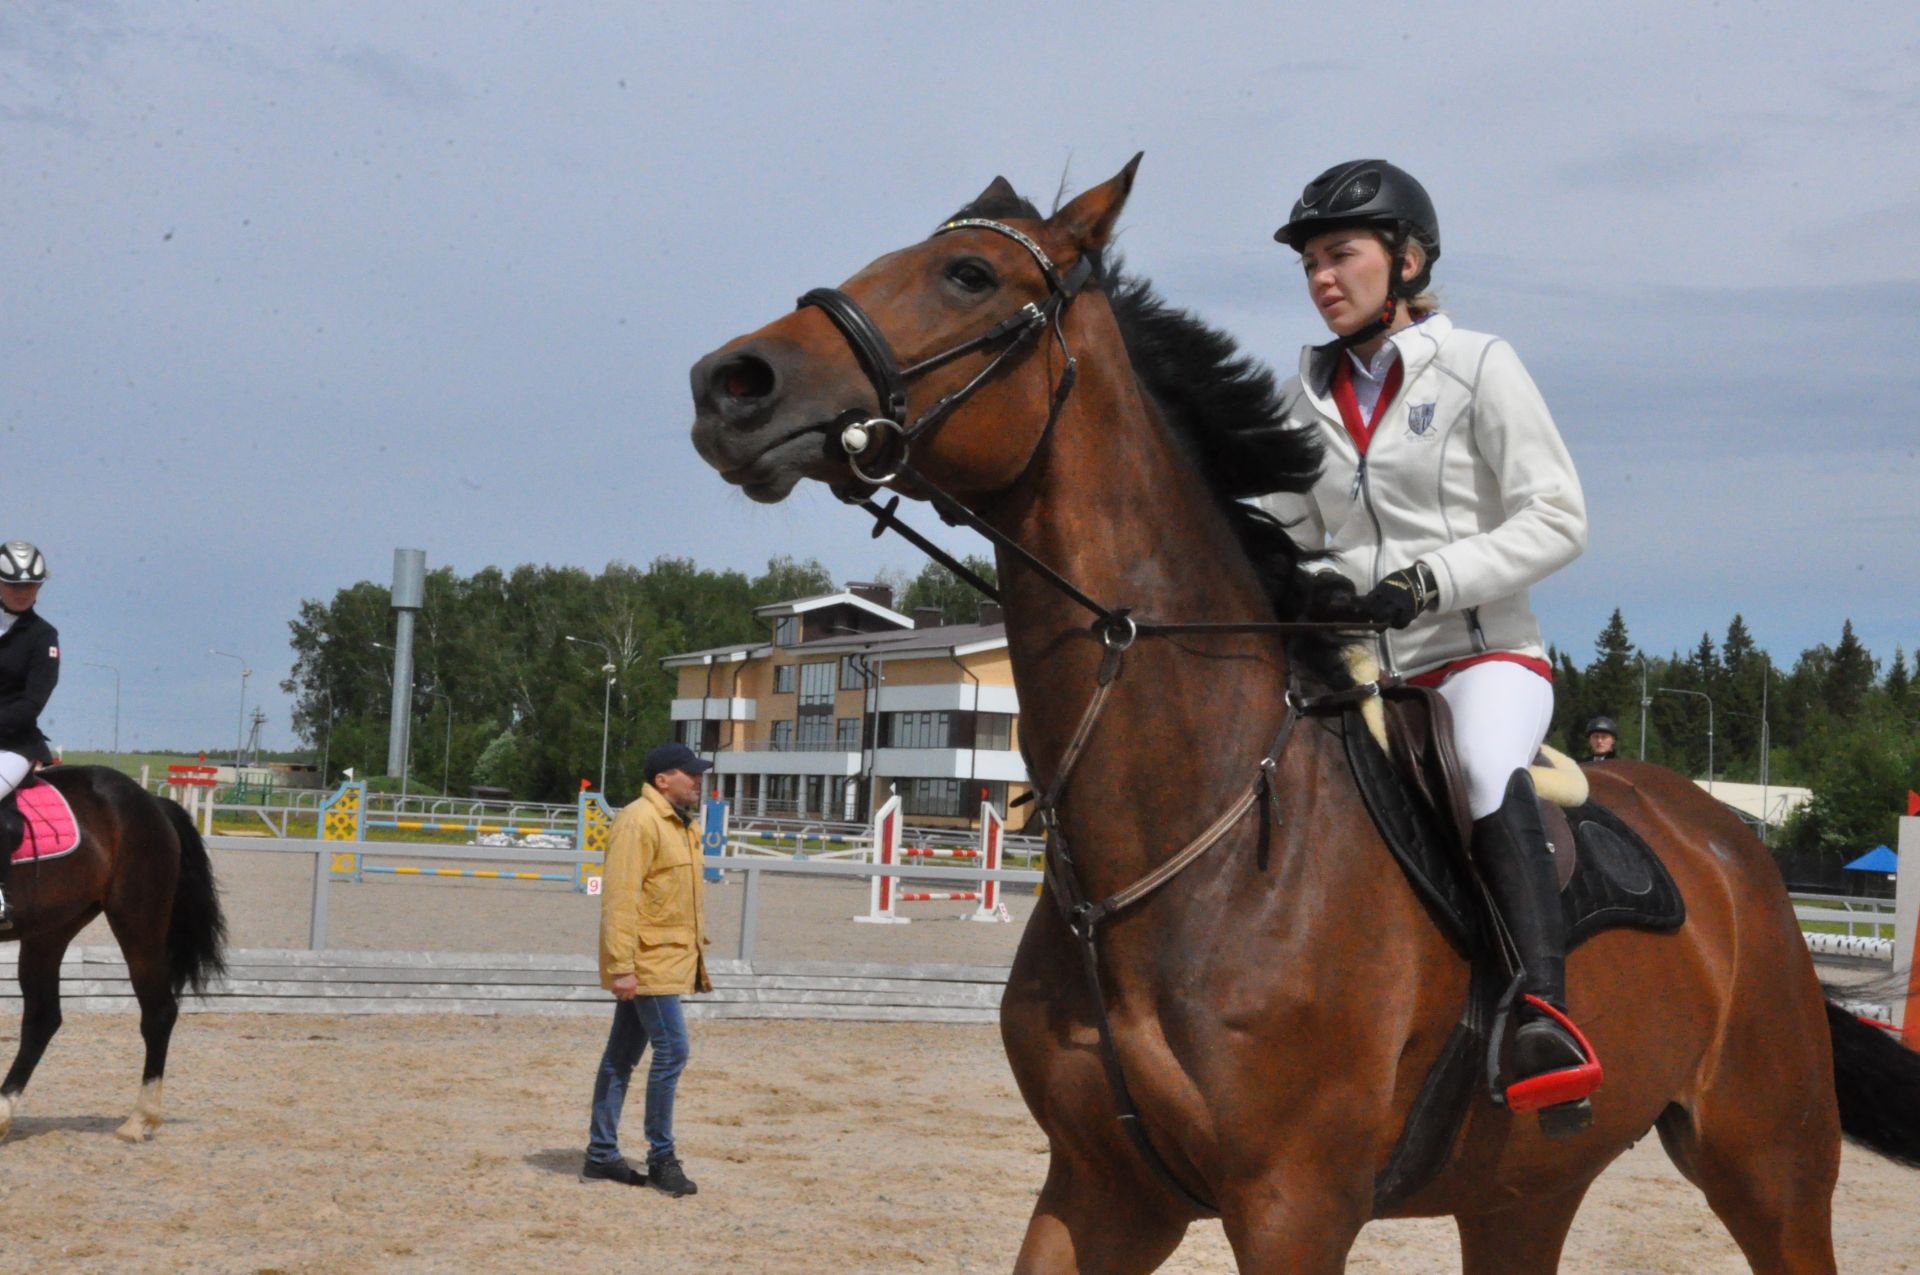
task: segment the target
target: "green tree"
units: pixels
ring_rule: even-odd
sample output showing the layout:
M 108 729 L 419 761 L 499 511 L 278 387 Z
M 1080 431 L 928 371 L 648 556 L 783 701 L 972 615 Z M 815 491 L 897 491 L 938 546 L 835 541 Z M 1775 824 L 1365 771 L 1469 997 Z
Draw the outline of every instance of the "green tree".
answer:
M 920 607 L 939 607 L 947 623 L 978 623 L 980 603 L 985 599 L 972 587 L 944 565 L 929 561 L 901 594 L 900 610 L 909 613 Z M 978 555 L 968 555 L 962 559 L 962 564 L 991 584 L 997 584 L 996 566 L 991 559 Z
M 1833 651 L 1824 689 L 1833 713 L 1843 719 L 1850 718 L 1859 712 L 1876 681 L 1877 662 L 1856 637 L 1849 618 L 1844 622 L 1840 641 Z

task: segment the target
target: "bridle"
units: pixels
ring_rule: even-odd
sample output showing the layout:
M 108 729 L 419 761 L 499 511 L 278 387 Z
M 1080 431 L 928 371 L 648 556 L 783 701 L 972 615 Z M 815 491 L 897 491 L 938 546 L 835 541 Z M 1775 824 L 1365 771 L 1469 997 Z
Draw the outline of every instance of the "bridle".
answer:
M 1097 956 L 1098 926 L 1150 895 L 1199 858 L 1257 806 L 1268 811 L 1275 826 L 1282 823 L 1274 781 L 1278 760 L 1301 714 L 1349 705 L 1382 692 L 1379 682 L 1308 697 L 1289 684 L 1283 722 L 1245 789 L 1205 831 L 1140 880 L 1098 902 L 1086 898 L 1057 815 L 1069 779 L 1093 735 L 1128 650 L 1142 637 L 1188 634 L 1271 633 L 1379 629 L 1380 625 L 1314 622 L 1170 623 L 1137 619 L 1129 606 L 1106 607 L 911 466 L 912 446 L 939 426 L 1040 330 L 1049 328 L 1066 362 L 1050 392 L 1047 421 L 1021 472 L 1029 471 L 1044 451 L 1077 378 L 1077 362 L 1065 338 L 1064 313 L 1100 272 L 1098 253 L 1086 252 L 1063 274 L 1036 240 L 1010 225 L 985 218 L 958 218 L 936 228 L 935 236 L 974 228 L 1012 239 L 1030 254 L 1049 286 L 1047 299 L 1026 304 L 979 335 L 903 368 L 884 334 L 853 298 L 834 288 L 817 288 L 801 296 L 797 305 L 822 309 L 842 333 L 876 392 L 879 414 L 842 421 L 838 440 L 855 475 L 873 489 L 905 481 L 927 496 L 944 519 L 971 527 L 1094 615 L 1091 630 L 1104 649 L 1096 687 L 1055 773 L 1037 798 L 1035 812 L 1047 834 L 1044 867 L 1047 890 L 1081 947 L 1083 972 L 1097 1013 L 1102 1059 L 1123 1128 L 1157 1180 L 1205 1215 L 1218 1210 L 1175 1177 L 1147 1134 L 1128 1090 L 1111 1030 Z M 1003 340 L 1006 347 L 966 383 L 909 421 L 906 382 L 923 373 Z M 855 502 L 876 518 L 875 538 L 891 528 L 986 596 L 998 600 L 996 588 L 897 518 L 898 495 L 883 507 L 866 494 Z
M 1027 234 L 1004 223 L 984 218 L 957 218 L 935 229 L 934 237 L 966 229 L 988 230 L 1011 239 L 1030 254 L 1050 287 L 1044 302 L 1029 302 L 976 337 L 902 368 L 887 338 L 853 298 L 834 288 L 815 288 L 799 298 L 798 306 L 821 308 L 846 337 L 875 390 L 881 407 L 878 415 L 844 424 L 839 440 L 854 474 L 873 487 L 885 485 L 899 478 L 908 465 L 912 444 L 932 431 L 973 394 L 1039 330 L 1049 327 L 1066 363 L 1059 382 L 1052 393 L 1048 420 L 1041 443 L 1049 436 L 1077 376 L 1077 364 L 1066 341 L 1062 320 L 1067 308 L 1100 269 L 1097 253 L 1083 254 L 1063 276 L 1043 248 Z M 1003 341 L 1006 347 L 961 388 L 935 402 L 916 420 L 908 420 L 907 381 L 963 356 Z M 893 451 L 895 464 L 883 472 L 868 472 L 862 458 L 880 459 Z

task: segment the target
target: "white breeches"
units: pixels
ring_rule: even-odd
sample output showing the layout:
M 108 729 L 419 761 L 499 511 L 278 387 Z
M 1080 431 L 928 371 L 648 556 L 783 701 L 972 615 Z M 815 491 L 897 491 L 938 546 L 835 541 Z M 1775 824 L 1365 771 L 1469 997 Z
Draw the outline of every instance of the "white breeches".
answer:
M 1467 777 L 1471 817 L 1477 820 L 1495 812 L 1502 803 L 1513 772 L 1532 764 L 1549 730 L 1554 706 L 1552 684 L 1535 672 L 1509 661 L 1491 661 L 1464 668 L 1450 677 L 1437 688 L 1452 712 L 1456 750 Z
M 3 799 L 19 787 L 33 770 L 32 760 L 16 753 L 0 750 L 0 799 Z

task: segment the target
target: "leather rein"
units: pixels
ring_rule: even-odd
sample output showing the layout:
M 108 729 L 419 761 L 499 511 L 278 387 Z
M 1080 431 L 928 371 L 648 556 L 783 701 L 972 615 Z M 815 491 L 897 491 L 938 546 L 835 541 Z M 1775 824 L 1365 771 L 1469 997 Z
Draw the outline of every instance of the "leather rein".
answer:
M 1103 923 L 1153 894 L 1216 844 L 1255 807 L 1265 804 L 1276 827 L 1282 824 L 1274 778 L 1281 755 L 1301 715 L 1345 706 L 1381 693 L 1376 682 L 1310 697 L 1289 684 L 1283 720 L 1245 788 L 1207 828 L 1149 874 L 1106 898 L 1090 901 L 1083 890 L 1058 817 L 1069 779 L 1090 743 L 1128 651 L 1139 638 L 1182 634 L 1291 633 L 1379 629 L 1379 625 L 1316 622 L 1168 623 L 1138 619 L 1130 606 L 1104 606 L 911 466 L 911 446 L 931 433 L 1041 330 L 1049 330 L 1066 363 L 1050 394 L 1046 424 L 1021 473 L 1029 471 L 1044 450 L 1077 379 L 1077 364 L 1063 332 L 1064 312 L 1101 269 L 1097 253 L 1085 253 L 1063 274 L 1034 238 L 1000 221 L 960 217 L 935 229 L 935 236 L 974 228 L 1012 239 L 1030 254 L 1050 289 L 1044 302 L 1030 302 L 971 339 L 903 368 L 883 332 L 851 297 L 837 289 L 817 288 L 800 297 L 797 306 L 821 308 L 846 338 L 877 394 L 878 416 L 843 418 L 839 442 L 855 475 L 872 489 L 906 480 L 925 493 L 944 519 L 973 529 L 1094 616 L 1090 629 L 1104 650 L 1095 689 L 1051 781 L 1037 796 L 1035 811 L 1045 832 L 1044 876 L 1048 892 L 1080 946 L 1087 989 L 1094 1004 L 1103 1064 L 1125 1133 L 1158 1181 L 1200 1213 L 1217 1216 L 1217 1208 L 1177 1179 L 1149 1137 L 1127 1086 L 1110 1023 L 1098 959 L 1098 930 Z M 935 402 L 916 419 L 908 420 L 907 380 L 1001 341 L 1006 346 L 959 389 Z M 875 518 L 875 538 L 891 528 L 978 591 L 998 601 L 996 588 L 896 517 L 899 495 L 881 507 L 868 494 L 855 502 Z

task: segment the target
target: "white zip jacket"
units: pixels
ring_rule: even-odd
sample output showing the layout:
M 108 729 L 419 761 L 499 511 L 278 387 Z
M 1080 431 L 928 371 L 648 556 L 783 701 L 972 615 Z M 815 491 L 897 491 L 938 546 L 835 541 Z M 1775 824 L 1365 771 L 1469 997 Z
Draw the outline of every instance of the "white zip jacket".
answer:
M 1458 329 L 1437 313 L 1392 335 L 1404 371 L 1401 387 L 1375 427 L 1364 462 L 1342 423 L 1330 390 L 1334 360 L 1346 355 L 1328 345 L 1302 352 L 1300 373 L 1282 389 L 1290 427 L 1317 430 L 1325 445 L 1325 469 L 1311 492 L 1271 494 L 1254 502 L 1290 525 L 1302 546 L 1332 550 L 1331 563 L 1364 594 L 1389 573 L 1423 559 L 1438 581 L 1438 606 L 1401 631 L 1382 635 L 1381 663 L 1388 670 L 1412 676 L 1486 651 L 1546 657 L 1527 589 L 1580 555 L 1587 540 L 1586 508 L 1578 477 L 1543 399 L 1510 345 L 1497 337 Z

